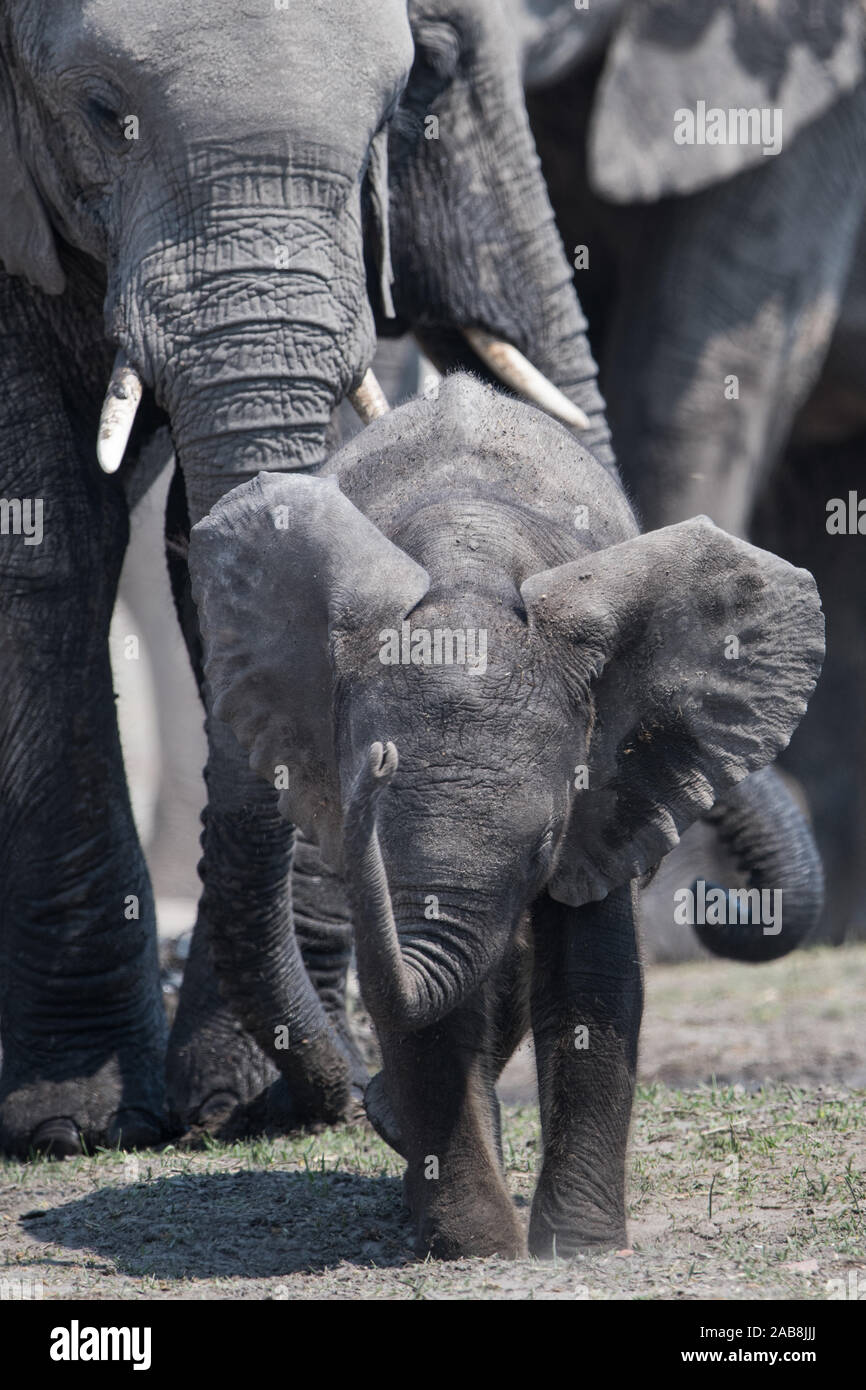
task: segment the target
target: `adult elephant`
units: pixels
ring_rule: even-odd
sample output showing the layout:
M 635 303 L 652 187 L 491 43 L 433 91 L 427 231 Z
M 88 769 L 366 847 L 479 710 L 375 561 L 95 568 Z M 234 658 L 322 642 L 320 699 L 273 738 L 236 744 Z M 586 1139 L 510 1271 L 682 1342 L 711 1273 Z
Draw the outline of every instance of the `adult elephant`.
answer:
M 654 0 L 632 5 L 602 1 L 590 26 L 573 6 L 522 0 L 540 33 L 527 20 L 525 70 L 531 122 L 558 222 L 589 321 L 618 458 L 645 524 L 655 527 L 707 509 L 719 524 L 744 534 L 757 493 L 818 376 L 835 325 L 866 201 L 866 174 L 860 154 L 866 134 L 866 18 L 856 0 L 833 4 L 801 0 L 778 6 L 711 0 Z M 552 53 L 538 14 L 573 38 Z
M 0 14 L 0 229 L 2 353 L 0 443 L 6 502 L 0 548 L 3 655 L 0 733 L 3 954 L 0 1149 L 73 1153 L 100 1143 L 150 1143 L 164 1131 L 164 1019 L 158 985 L 151 891 L 130 813 L 112 699 L 106 635 L 129 524 L 124 488 L 112 469 L 134 470 L 148 438 L 168 420 L 180 468 L 173 500 L 174 530 L 201 519 L 228 489 L 259 470 L 311 469 L 323 460 L 332 413 L 347 394 L 370 416 L 381 407 L 368 370 L 377 322 L 417 326 L 440 364 L 484 364 L 467 342 L 584 429 L 588 445 L 609 461 L 610 445 L 582 319 L 556 233 L 521 103 L 517 57 L 500 12 L 486 0 L 367 0 L 312 6 L 221 0 L 44 3 L 10 0 Z M 307 960 L 322 986 L 324 1005 L 288 926 L 291 830 L 276 814 L 276 791 L 254 781 L 228 730 L 208 713 L 208 797 L 201 869 L 204 889 L 169 1071 L 180 1119 L 203 1118 L 209 1105 L 249 1101 L 280 1068 L 292 1087 L 284 1102 L 293 1117 L 335 1119 L 346 1112 L 359 1071 L 336 995 L 327 992 L 347 951 L 347 928 L 337 908 L 308 923 Z M 208 959 L 213 950 L 240 1020 L 256 1007 L 256 1048 L 217 994 Z M 275 1050 L 275 1028 L 289 1019 L 301 1053 Z M 178 589 L 192 651 L 198 641 L 181 574 Z
M 863 551 L 866 522 L 863 485 L 866 454 L 866 226 L 864 222 L 832 341 L 818 381 L 795 421 L 790 442 L 773 469 L 757 501 L 750 531 L 756 542 L 815 572 L 827 615 L 827 659 L 816 697 L 782 762 L 804 787 L 814 818 L 828 885 L 828 935 L 838 943 L 848 934 L 861 939 L 866 935 L 866 717 L 863 694 L 866 683 L 866 563 Z
M 796 526 L 791 499 L 803 497 L 803 486 L 773 475 L 797 416 L 813 391 L 839 317 L 866 203 L 866 106 L 864 12 L 858 3 L 740 4 L 730 0 L 601 0 L 585 13 L 560 0 L 514 0 L 524 42 L 529 112 L 548 186 L 589 325 L 620 468 L 646 526 L 669 525 L 700 511 L 736 534 L 750 535 L 757 503 L 763 493 L 777 521 L 757 538 L 828 575 L 828 682 L 790 753 L 795 772 L 811 764 L 807 788 L 827 873 L 827 903 L 821 931 L 839 939 L 852 915 L 851 867 L 858 857 L 838 850 L 841 817 L 849 817 L 844 843 L 850 850 L 857 797 L 845 796 L 840 813 L 826 814 L 855 776 L 847 759 L 826 761 L 832 729 L 808 746 L 819 724 L 844 708 L 829 690 L 835 658 L 834 629 L 849 624 L 836 605 L 844 586 L 816 553 L 785 548 Z M 823 528 L 822 501 L 809 514 Z M 780 784 L 779 803 L 795 814 Z

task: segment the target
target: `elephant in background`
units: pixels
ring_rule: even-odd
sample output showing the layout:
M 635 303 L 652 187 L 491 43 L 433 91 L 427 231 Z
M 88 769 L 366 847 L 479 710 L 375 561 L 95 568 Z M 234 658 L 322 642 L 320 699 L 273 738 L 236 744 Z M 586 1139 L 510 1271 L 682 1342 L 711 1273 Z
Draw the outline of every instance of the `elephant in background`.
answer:
M 539 1258 L 626 1240 L 624 1166 L 643 996 L 634 920 L 636 880 L 657 865 L 686 826 L 774 759 L 799 721 L 821 666 L 823 623 L 812 577 L 699 518 L 642 536 L 617 479 L 552 419 L 463 375 L 451 375 L 435 399 L 411 401 L 373 424 L 311 477 L 265 473 L 231 492 L 191 533 L 190 560 L 214 713 L 231 727 L 263 781 L 280 784 L 280 810 L 319 844 L 324 862 L 344 873 L 353 907 L 359 981 L 382 1047 L 383 1069 L 366 1090 L 372 1123 L 408 1161 L 404 1188 L 422 1250 L 444 1257 L 522 1253 L 525 1238 L 503 1179 L 496 1078 L 532 1021 L 545 1149 L 529 1226 L 529 1250 Z M 304 1017 L 288 1019 L 291 1047 L 313 1045 Z M 731 663 L 723 652 L 729 632 L 741 634 L 744 660 Z M 785 923 L 775 953 L 797 944 Z
M 644 525 L 665 526 L 698 512 L 817 571 L 828 615 L 828 681 L 782 765 L 802 779 L 826 870 L 827 900 L 821 934 L 840 940 L 866 895 L 860 868 L 866 826 L 863 778 L 840 743 L 841 726 L 858 720 L 856 674 L 835 676 L 836 661 L 845 662 L 845 633 L 862 622 L 862 612 L 845 614 L 857 573 L 824 554 L 825 501 L 817 461 L 810 470 L 818 490 L 806 501 L 804 481 L 793 480 L 787 443 L 802 414 L 814 420 L 819 399 L 826 418 L 852 414 L 852 367 L 864 357 L 862 331 L 845 324 L 866 204 L 866 80 L 866 13 L 856 0 L 796 0 L 784 5 L 693 0 L 594 3 L 585 12 L 562 0 L 513 0 L 523 41 L 528 110 L 548 186 L 588 323 L 620 469 Z M 701 114 L 718 107 L 727 119 L 720 130 L 700 125 Z M 789 549 L 794 534 L 814 525 L 814 546 Z
M 847 932 L 861 940 L 866 934 L 866 717 L 863 694 L 866 683 L 866 571 L 863 556 L 866 437 L 866 227 L 863 223 L 832 341 L 819 380 L 795 421 L 791 438 L 758 498 L 751 529 L 755 541 L 810 569 L 818 581 L 827 617 L 827 658 L 815 699 L 782 762 L 804 788 L 817 826 L 833 912 L 827 925 L 832 941 L 841 941 Z
M 165 1023 L 157 972 L 152 893 L 130 811 L 114 711 L 107 639 L 137 473 L 153 435 L 168 424 L 179 468 L 169 495 L 168 539 L 176 601 L 194 668 L 201 678 L 200 643 L 184 560 L 187 531 L 232 487 L 261 470 L 313 469 L 325 460 L 335 408 L 350 396 L 368 418 L 383 406 L 368 372 L 377 329 L 418 330 L 441 367 L 468 364 L 492 380 L 487 362 L 541 389 L 545 402 L 583 430 L 599 459 L 612 461 L 595 368 L 541 178 L 521 98 L 517 52 L 501 10 L 487 0 L 366 0 L 281 10 L 268 0 L 187 3 L 9 0 L 0 13 L 0 180 L 7 195 L 0 219 L 0 318 L 3 324 L 0 435 L 4 497 L 44 508 L 44 534 L 37 546 L 10 532 L 0 536 L 0 731 L 2 923 L 0 1151 L 74 1154 L 98 1144 L 148 1144 L 165 1134 Z M 256 1101 L 283 1068 L 283 1120 L 337 1119 L 349 1112 L 364 1080 L 338 992 L 350 948 L 350 925 L 333 894 L 317 909 L 315 856 L 306 850 L 294 876 L 297 934 L 289 930 L 292 831 L 276 812 L 276 792 L 254 780 L 231 735 L 209 710 L 205 692 L 209 747 L 200 911 L 167 1062 L 171 1113 L 180 1125 Z M 263 1006 L 276 1021 L 301 998 L 319 1048 L 289 1059 L 275 1049 L 273 1027 L 249 1039 L 237 1022 Z

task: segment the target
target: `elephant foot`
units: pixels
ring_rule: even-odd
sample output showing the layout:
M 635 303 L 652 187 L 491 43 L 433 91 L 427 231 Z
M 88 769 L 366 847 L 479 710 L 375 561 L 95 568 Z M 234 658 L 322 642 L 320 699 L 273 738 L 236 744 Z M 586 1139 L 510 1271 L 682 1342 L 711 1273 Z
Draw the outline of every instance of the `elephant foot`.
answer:
M 497 1256 L 508 1259 L 519 1259 L 527 1255 L 526 1236 L 515 1206 L 500 1176 L 492 1171 L 487 1177 L 461 1175 L 459 1181 L 445 1182 L 443 1178 L 418 1179 L 411 1177 L 413 1164 L 404 1178 L 404 1199 L 415 1224 L 416 1236 L 414 1247 L 416 1254 L 444 1260 L 455 1260 L 460 1258 Z M 422 1167 L 432 1173 L 428 1158 Z
M 303 1131 L 313 1132 L 327 1127 L 335 1121 L 318 1113 L 318 1107 L 311 1108 L 300 1103 L 297 1095 L 285 1079 L 278 1076 L 271 1084 L 251 1099 L 242 1101 L 231 1091 L 214 1092 L 191 1116 L 186 1130 L 178 1142 L 184 1147 L 196 1148 L 205 1145 L 207 1137 L 229 1142 L 256 1137 L 289 1135 Z M 343 1123 L 357 1123 L 366 1120 L 362 1088 L 352 1087 L 350 1099 L 339 1119 Z
M 231 1112 L 251 1103 L 271 1086 L 278 1076 L 277 1069 L 235 1019 L 215 990 L 205 1001 L 191 1000 L 183 992 L 169 1040 L 166 1067 L 169 1115 L 172 1123 L 179 1131 L 218 1133 Z
M 529 1253 L 538 1260 L 569 1259 L 579 1254 L 596 1252 L 608 1249 L 622 1249 L 628 1244 L 624 1216 L 618 1212 L 605 1211 L 589 1204 L 569 1205 L 553 1182 L 542 1175 L 533 1200 L 529 1228 Z
M 167 1129 L 162 1111 L 161 1082 L 156 1065 L 153 1076 L 143 1076 L 138 1088 L 128 1073 L 122 1078 L 115 1058 L 93 1074 L 57 1082 L 42 1080 L 32 1081 L 8 1090 L 0 1103 L 0 1153 L 19 1158 L 40 1154 L 58 1159 L 92 1154 L 100 1147 L 128 1149 L 154 1147 L 167 1139 Z
M 527 1248 L 525 1233 L 510 1199 L 507 1206 L 502 1202 L 498 1193 L 477 1192 L 470 1204 L 462 1193 L 458 1200 L 438 1202 L 426 1212 L 416 1227 L 415 1253 L 422 1257 L 431 1256 L 436 1259 L 451 1260 L 472 1257 L 498 1257 L 508 1259 L 518 1259 L 526 1256 Z
M 50 1118 L 40 1123 L 31 1134 L 30 1147 L 35 1153 L 58 1159 L 83 1155 L 85 1151 L 80 1131 L 72 1119 L 64 1116 Z

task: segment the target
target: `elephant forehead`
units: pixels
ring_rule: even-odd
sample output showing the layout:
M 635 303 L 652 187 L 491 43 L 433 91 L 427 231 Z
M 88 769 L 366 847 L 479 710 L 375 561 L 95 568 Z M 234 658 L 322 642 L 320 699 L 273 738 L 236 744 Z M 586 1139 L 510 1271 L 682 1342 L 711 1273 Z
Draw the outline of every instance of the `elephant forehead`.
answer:
M 280 124 L 326 146 L 355 140 L 361 153 L 381 118 L 383 105 L 396 97 L 410 69 L 414 49 L 405 8 L 398 0 L 353 0 L 352 4 L 314 5 L 291 2 L 284 8 L 268 0 L 238 6 L 235 0 L 187 0 L 177 5 L 156 4 L 153 0 L 129 0 L 121 6 L 110 0 L 64 0 L 45 23 L 45 4 L 26 3 L 20 7 L 23 34 L 33 33 L 38 17 L 39 51 L 44 64 L 84 75 L 95 69 L 113 78 L 125 94 L 139 98 L 145 108 L 152 101 L 154 111 L 167 111 L 192 133 L 205 129 L 217 139 L 223 126 L 233 134 L 251 134 Z
M 336 723 L 357 746 L 359 756 L 374 740 L 391 739 L 399 746 L 402 782 L 409 780 L 412 770 L 449 764 L 481 766 L 478 755 L 488 753 L 490 765 L 516 767 L 523 757 L 540 763 L 560 745 L 566 727 L 575 717 L 542 650 L 519 619 L 487 628 L 485 614 L 480 612 L 474 628 L 447 624 L 422 607 L 397 628 L 379 632 L 377 657 L 341 683 Z
M 327 470 L 337 475 L 341 489 L 386 535 L 409 523 L 413 513 L 431 505 L 450 516 L 462 505 L 477 516 L 476 505 L 515 507 L 527 521 L 534 516 L 538 535 L 558 525 L 598 549 L 637 535 L 637 524 L 618 479 L 595 460 L 566 428 L 522 402 L 511 400 L 463 373 L 444 378 L 438 399 L 412 401 L 381 418 L 334 456 Z

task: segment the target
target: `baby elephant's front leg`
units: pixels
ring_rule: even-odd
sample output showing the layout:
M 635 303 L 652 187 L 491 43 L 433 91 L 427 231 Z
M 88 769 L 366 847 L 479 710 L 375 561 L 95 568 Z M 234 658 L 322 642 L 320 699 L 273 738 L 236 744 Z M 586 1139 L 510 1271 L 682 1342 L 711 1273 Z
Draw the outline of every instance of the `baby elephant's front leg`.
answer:
M 489 1055 L 489 1038 L 494 1019 L 495 981 L 488 981 L 472 999 L 437 1024 L 410 1034 L 397 1035 L 379 1027 L 384 1066 L 380 1084 L 400 1133 L 400 1149 L 408 1161 L 403 1190 L 417 1230 L 417 1250 L 445 1259 L 494 1255 L 515 1259 L 526 1252 L 525 1233 L 505 1183 L 499 1156 L 495 1067 Z
M 555 902 L 545 895 L 533 911 L 535 962 L 532 995 L 532 1024 L 536 1050 L 544 1155 L 530 1220 L 529 1248 L 536 1257 L 566 1256 L 600 1245 L 625 1246 L 625 1159 L 634 1086 L 643 992 L 635 929 L 635 902 L 631 886 L 625 886 L 601 901 L 576 909 Z

